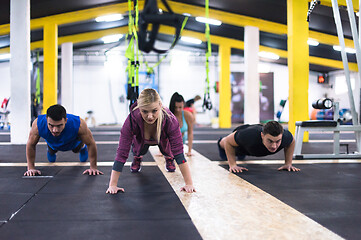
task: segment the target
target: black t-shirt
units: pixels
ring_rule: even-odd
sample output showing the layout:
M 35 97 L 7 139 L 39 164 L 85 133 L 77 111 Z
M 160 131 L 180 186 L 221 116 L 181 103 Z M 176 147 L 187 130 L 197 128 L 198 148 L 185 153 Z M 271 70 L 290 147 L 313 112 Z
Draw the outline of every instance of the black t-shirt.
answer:
M 289 146 L 293 140 L 293 135 L 289 131 L 285 129 L 282 138 L 281 144 L 275 152 L 271 152 L 266 148 L 262 142 L 261 134 L 262 130 L 262 125 L 259 124 L 255 125 L 244 125 L 240 126 L 235 129 L 235 140 L 238 145 L 236 149 L 236 155 L 262 156 L 265 156 L 277 153 L 284 148 Z

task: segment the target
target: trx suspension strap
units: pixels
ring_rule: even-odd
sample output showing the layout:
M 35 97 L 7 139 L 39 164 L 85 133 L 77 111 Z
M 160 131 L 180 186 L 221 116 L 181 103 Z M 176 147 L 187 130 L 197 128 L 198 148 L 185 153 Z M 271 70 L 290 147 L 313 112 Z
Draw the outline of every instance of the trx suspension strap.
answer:
M 157 4 L 157 0 L 145 0 L 145 2 L 143 10 L 139 16 L 139 28 L 138 37 L 139 50 L 149 53 L 151 51 L 161 54 L 165 53 L 169 50 L 160 50 L 155 48 L 154 44 L 159 31 L 160 24 L 166 24 L 171 26 L 175 28 L 175 36 L 172 44 L 170 48 L 171 49 L 175 46 L 180 37 L 182 26 L 182 22 L 184 23 L 185 17 L 176 15 L 174 13 L 167 3 L 166 0 L 162 0 L 162 2 L 167 9 L 168 13 L 164 13 L 160 14 L 159 9 Z M 149 24 L 152 24 L 152 28 L 150 32 L 146 32 Z
M 154 68 L 155 68 L 168 56 L 169 50 L 171 50 L 175 45 L 176 40 L 182 35 L 182 32 L 187 22 L 188 18 L 189 17 L 185 17 L 182 24 L 180 31 L 180 35 L 177 37 L 173 39 L 173 42 L 170 48 L 166 53 L 166 54 L 162 56 L 162 57 L 155 65 L 151 67 L 149 66 L 147 61 L 146 61 L 144 56 L 142 52 L 141 53 L 143 59 L 143 63 L 146 65 L 146 69 L 147 75 L 150 75 L 154 73 Z
M 175 15 L 165 0 L 161 0 L 166 7 L 169 13 L 160 14 L 156 0 L 145 0 L 144 10 L 139 15 L 138 6 L 138 1 L 134 0 L 135 17 L 133 17 L 132 12 L 131 0 L 128 0 L 129 15 L 128 30 L 128 34 L 127 38 L 130 38 L 128 47 L 125 54 L 128 59 L 128 64 L 127 68 L 128 72 L 128 90 L 127 99 L 130 100 L 130 106 L 136 101 L 139 95 L 139 76 L 138 74 L 140 65 L 139 56 L 139 52 L 143 55 L 139 50 L 149 53 L 151 50 L 161 54 L 167 52 L 175 46 L 188 19 L 188 17 L 180 16 Z M 176 34 L 170 49 L 166 50 L 158 50 L 153 47 L 159 30 L 159 25 L 162 23 L 172 24 L 171 25 L 176 28 Z M 154 67 L 158 66 L 167 55 L 166 53 L 153 67 L 148 66 L 147 62 L 145 62 L 147 69 L 147 73 L 150 75 L 154 73 Z M 148 35 L 147 30 L 148 24 L 152 24 L 152 30 Z M 137 28 L 140 31 L 137 33 Z
M 138 1 L 134 0 L 134 11 L 135 15 L 133 18 L 131 6 L 132 1 L 128 0 L 129 17 L 128 26 L 128 33 L 126 39 L 130 38 L 128 47 L 126 51 L 125 55 L 128 59 L 128 64 L 127 68 L 128 74 L 128 80 L 127 99 L 130 100 L 130 107 L 137 99 L 139 95 L 139 80 L 138 73 L 140 64 L 139 59 L 138 38 L 136 30 L 138 26 Z
M 309 9 L 307 13 L 307 22 L 309 22 L 309 18 L 314 8 L 318 3 L 319 5 L 321 1 L 317 0 L 312 0 L 310 4 Z
M 206 86 L 204 96 L 203 105 L 203 109 L 206 110 L 210 110 L 212 109 L 212 105 L 210 97 L 210 93 L 209 74 L 209 58 L 211 55 L 211 50 L 210 31 L 209 25 L 210 24 L 206 23 L 205 33 L 207 42 L 206 62 Z M 208 20 L 209 16 L 209 0 L 205 0 L 206 17 Z

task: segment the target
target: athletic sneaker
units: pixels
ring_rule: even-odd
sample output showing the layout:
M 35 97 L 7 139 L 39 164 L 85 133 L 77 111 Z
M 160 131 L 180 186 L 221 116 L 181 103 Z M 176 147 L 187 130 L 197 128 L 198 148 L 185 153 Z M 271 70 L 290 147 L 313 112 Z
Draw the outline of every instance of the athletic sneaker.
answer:
M 174 159 L 169 157 L 165 157 L 166 163 L 166 170 L 169 172 L 174 172 L 176 169 L 175 162 L 174 164 Z
M 56 160 L 56 153 L 52 154 L 48 151 L 47 152 L 47 158 L 49 162 L 55 162 Z
M 217 143 L 219 154 L 219 155 L 222 160 L 227 160 L 227 157 L 224 149 L 220 146 L 220 142 L 222 139 L 222 137 L 220 137 Z
M 134 156 L 133 161 L 131 165 L 130 169 L 132 173 L 136 173 L 140 171 L 141 169 L 141 167 L 142 157 L 138 157 Z
M 84 145 L 84 147 L 80 150 L 79 155 L 80 162 L 86 162 L 88 158 L 88 150 L 86 145 Z

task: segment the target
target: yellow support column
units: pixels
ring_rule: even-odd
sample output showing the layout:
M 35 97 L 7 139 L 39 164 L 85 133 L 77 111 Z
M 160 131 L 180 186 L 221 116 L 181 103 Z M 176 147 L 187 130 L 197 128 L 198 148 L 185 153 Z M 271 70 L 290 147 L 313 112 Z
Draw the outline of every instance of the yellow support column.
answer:
M 231 108 L 231 94 L 230 71 L 230 66 L 231 48 L 229 45 L 221 44 L 219 46 L 219 63 L 220 68 L 219 72 L 219 99 L 220 97 L 219 104 L 219 128 L 231 128 L 231 115 L 232 117 Z
M 294 135 L 295 131 L 295 121 L 304 121 L 309 119 L 308 106 L 309 108 L 308 99 L 309 77 L 309 47 L 307 43 L 309 32 L 309 27 L 306 19 L 308 8 L 308 0 L 287 0 L 287 10 L 288 44 L 288 59 L 289 81 L 289 119 L 288 128 Z M 304 141 L 308 141 L 308 135 L 305 135 Z
M 44 37 L 44 51 L 43 80 L 43 113 L 46 113 L 47 108 L 57 103 L 58 75 L 58 28 L 57 24 L 53 23 L 48 23 L 44 25 L 43 33 Z

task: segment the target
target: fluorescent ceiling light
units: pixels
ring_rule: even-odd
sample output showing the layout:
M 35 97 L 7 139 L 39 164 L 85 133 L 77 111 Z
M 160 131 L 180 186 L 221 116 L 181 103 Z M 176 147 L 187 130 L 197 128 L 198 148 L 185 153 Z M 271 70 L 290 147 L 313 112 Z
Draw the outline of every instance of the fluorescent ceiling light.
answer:
M 108 43 L 116 42 L 123 37 L 123 34 L 117 34 L 115 35 L 111 35 L 103 37 L 101 39 L 105 44 Z
M 0 54 L 0 60 L 9 60 L 11 56 L 11 54 L 9 53 L 7 54 Z
M 345 51 L 348 53 L 355 54 L 356 52 L 356 50 L 352 48 L 345 48 Z
M 200 40 L 195 38 L 187 37 L 183 37 L 182 35 L 181 40 L 182 41 L 194 44 L 200 44 L 203 42 Z
M 333 49 L 336 51 L 341 51 L 341 46 L 335 45 L 333 45 Z
M 307 41 L 308 45 L 313 46 L 318 46 L 319 44 L 319 42 L 315 40 L 312 39 L 308 39 Z
M 258 55 L 259 57 L 266 58 L 274 60 L 278 60 L 280 58 L 279 55 L 275 54 L 276 53 L 267 52 L 261 51 L 263 52 L 259 52 Z
M 124 18 L 122 15 L 123 14 L 114 14 L 110 15 L 106 15 L 98 17 L 96 19 L 95 18 L 96 22 L 109 22 L 116 21 L 120 20 Z
M 346 47 L 345 49 L 346 53 L 355 54 L 356 52 L 356 50 L 355 49 Z M 336 51 L 341 51 L 341 46 L 335 45 L 333 45 L 333 49 Z
M 196 21 L 204 23 L 207 23 L 213 25 L 219 26 L 223 23 L 221 21 L 213 19 L 202 17 L 196 17 L 196 19 L 195 17 Z

